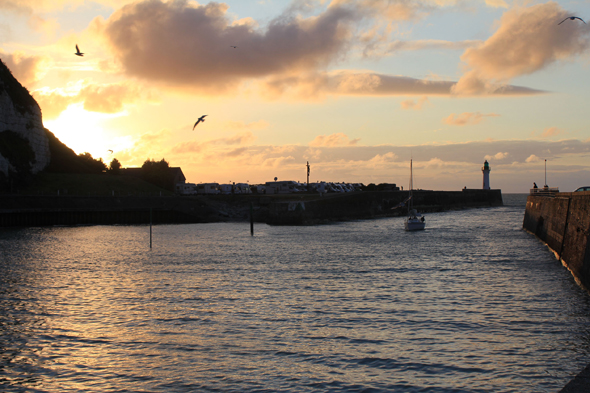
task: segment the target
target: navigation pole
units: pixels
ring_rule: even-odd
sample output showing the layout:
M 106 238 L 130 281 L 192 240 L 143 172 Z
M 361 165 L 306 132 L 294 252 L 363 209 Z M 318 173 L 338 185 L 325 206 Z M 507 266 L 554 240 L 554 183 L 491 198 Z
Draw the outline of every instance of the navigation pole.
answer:
M 307 191 L 309 191 L 309 181 L 310 169 L 310 165 L 308 161 L 307 162 L 307 166 L 306 164 L 307 168 Z

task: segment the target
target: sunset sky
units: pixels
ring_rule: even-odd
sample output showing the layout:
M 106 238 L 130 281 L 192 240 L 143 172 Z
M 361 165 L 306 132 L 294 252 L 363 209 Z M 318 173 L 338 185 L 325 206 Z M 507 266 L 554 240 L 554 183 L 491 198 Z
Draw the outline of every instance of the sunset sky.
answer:
M 0 58 L 40 104 L 45 126 L 77 153 L 88 152 L 108 164 L 116 157 L 124 167 L 141 166 L 146 159 L 165 159 L 174 167 L 180 166 L 189 182 L 237 182 L 262 183 L 273 179 L 306 181 L 306 161 L 312 166 L 310 180 L 374 183 L 389 182 L 408 187 L 410 162 L 413 158 L 415 188 L 442 190 L 483 187 L 481 167 L 487 158 L 491 167 L 490 186 L 508 192 L 527 192 L 534 182 L 543 186 L 547 159 L 547 184 L 566 192 L 590 183 L 590 24 L 564 18 L 575 15 L 590 22 L 590 1 L 434 0 L 230 0 L 225 2 L 81 0 L 0 0 Z M 199 116 L 207 115 L 205 122 L 192 129 Z M 76 43 L 85 56 L 74 56 Z

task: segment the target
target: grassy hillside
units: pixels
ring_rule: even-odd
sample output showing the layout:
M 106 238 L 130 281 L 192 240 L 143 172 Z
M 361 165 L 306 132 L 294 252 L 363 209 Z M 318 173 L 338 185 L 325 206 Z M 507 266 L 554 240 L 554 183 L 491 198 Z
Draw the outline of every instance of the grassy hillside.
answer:
M 19 190 L 21 194 L 44 195 L 57 195 L 58 189 L 61 195 L 98 196 L 108 196 L 112 195 L 114 190 L 115 196 L 140 195 L 173 195 L 173 193 L 164 189 L 158 187 L 139 178 L 128 176 L 119 176 L 107 174 L 86 174 L 64 173 L 41 173 L 35 176 L 34 181 L 24 188 Z

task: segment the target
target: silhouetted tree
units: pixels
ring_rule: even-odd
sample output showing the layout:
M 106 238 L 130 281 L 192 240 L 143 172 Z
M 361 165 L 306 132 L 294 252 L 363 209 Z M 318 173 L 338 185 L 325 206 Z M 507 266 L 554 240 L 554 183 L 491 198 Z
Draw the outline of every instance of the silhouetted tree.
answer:
M 90 169 L 91 173 L 101 173 L 107 169 L 106 165 L 103 163 L 102 158 L 94 159 L 90 153 L 86 152 L 78 155 L 79 159 Z
M 111 162 L 109 166 L 108 172 L 112 174 L 117 175 L 120 173 L 121 164 L 115 157 Z
M 147 159 L 142 166 L 142 175 L 143 179 L 149 182 L 165 189 L 173 191 L 174 189 L 174 179 L 171 173 L 170 168 L 168 162 L 163 159 L 161 161 L 157 161 L 149 159 Z

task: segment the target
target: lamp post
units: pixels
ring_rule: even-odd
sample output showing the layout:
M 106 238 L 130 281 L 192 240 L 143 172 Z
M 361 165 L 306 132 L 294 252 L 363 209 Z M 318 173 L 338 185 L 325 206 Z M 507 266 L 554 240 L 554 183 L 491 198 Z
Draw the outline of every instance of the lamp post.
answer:
M 544 186 L 545 188 L 548 187 L 547 184 L 547 174 L 546 170 L 547 164 L 546 166 L 547 161 L 545 158 L 545 181 Z

